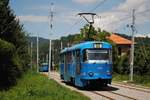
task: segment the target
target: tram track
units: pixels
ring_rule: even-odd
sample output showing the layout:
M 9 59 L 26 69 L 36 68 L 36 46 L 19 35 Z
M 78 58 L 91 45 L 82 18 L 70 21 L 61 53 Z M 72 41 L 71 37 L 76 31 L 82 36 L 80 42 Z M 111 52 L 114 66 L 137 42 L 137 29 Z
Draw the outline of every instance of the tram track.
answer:
M 115 100 L 115 99 L 105 95 L 97 92 L 95 91 L 90 91 L 93 93 L 106 98 L 110 100 Z
M 70 87 L 67 86 L 69 85 L 65 85 L 69 88 L 74 88 L 72 89 L 79 92 L 80 92 L 85 95 L 88 96 L 90 96 L 91 99 L 91 96 L 92 94 L 96 96 L 96 97 L 100 99 L 97 100 L 101 100 L 100 98 L 104 99 L 105 100 L 105 99 L 110 100 L 121 100 L 119 99 L 123 100 L 121 99 L 126 100 L 138 100 L 138 97 L 132 95 L 124 94 L 122 93 L 124 92 L 118 92 L 122 89 L 119 88 L 123 87 L 124 89 L 128 88 L 129 89 L 138 91 L 143 92 L 149 93 L 149 91 L 144 90 L 133 87 L 129 86 L 131 87 L 127 86 L 123 85 L 123 86 L 119 84 L 115 84 L 113 83 L 111 87 L 111 85 L 105 88 L 105 86 L 102 90 L 98 91 L 100 90 L 91 90 L 85 91 L 87 90 L 81 90 L 77 88 L 72 86 L 71 84 Z M 53 72 L 52 74 L 51 72 L 51 79 L 55 80 L 55 81 L 64 86 L 65 86 L 61 79 L 60 78 L 58 73 L 57 72 Z M 111 90 L 111 88 L 115 88 L 117 87 L 119 91 L 115 91 Z M 89 92 L 91 95 L 87 95 Z M 95 100 L 94 98 L 93 100 Z
M 129 97 L 129 96 L 118 93 L 111 91 L 107 91 L 110 93 L 118 95 L 132 100 L 138 100 L 134 98 L 133 97 Z
M 139 91 L 143 92 L 150 93 L 150 90 L 145 89 L 147 90 L 145 90 L 140 88 L 134 87 L 133 87 L 126 85 L 119 84 L 117 83 L 118 84 L 114 83 L 111 85 L 115 86 L 122 87 L 130 89 Z
M 108 90 L 108 89 L 104 89 L 107 90 L 108 93 L 114 94 L 118 96 L 119 96 L 132 100 L 138 100 L 132 97 L 129 97 L 129 96 L 118 93 L 111 91 Z M 116 99 L 109 96 L 105 95 L 101 93 L 98 92 L 100 91 L 88 91 L 90 92 L 105 98 L 111 100 L 116 100 Z M 59 76 L 53 75 L 53 78 L 60 80 L 61 79 L 57 77 Z
M 95 91 L 87 91 L 97 95 L 105 98 L 111 100 L 115 100 L 115 99 L 103 94 L 99 93 Z M 54 75 L 53 78 L 58 79 L 56 80 L 60 80 L 60 78 L 58 78 L 58 77 Z
M 106 98 L 110 100 L 116 100 L 117 97 L 120 96 L 126 99 L 127 100 L 138 100 L 138 99 L 131 97 L 129 97 L 129 96 L 118 93 L 110 91 L 107 91 L 107 93 L 111 93 L 112 94 L 117 95 L 116 98 L 113 98 L 109 96 L 99 93 L 99 91 L 90 91 L 93 93 L 101 96 Z
M 130 83 L 126 82 L 114 82 L 111 84 L 118 84 L 127 86 L 136 87 L 144 89 L 150 89 L 150 87 L 147 87 L 143 86 Z

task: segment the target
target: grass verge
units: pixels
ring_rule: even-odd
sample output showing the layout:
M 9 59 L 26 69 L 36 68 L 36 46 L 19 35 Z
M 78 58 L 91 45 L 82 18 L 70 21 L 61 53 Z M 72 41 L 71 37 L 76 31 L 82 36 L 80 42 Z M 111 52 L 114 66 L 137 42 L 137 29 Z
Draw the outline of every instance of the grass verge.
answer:
M 133 80 L 133 82 L 131 83 L 138 85 L 149 87 L 150 87 L 150 77 L 147 75 L 141 76 L 137 75 L 134 75 Z M 127 75 L 115 74 L 117 73 L 113 74 L 113 80 L 114 82 L 118 82 L 129 81 L 129 75 Z
M 7 91 L 0 91 L 0 100 L 89 100 L 89 98 L 79 93 L 66 88 L 60 85 L 54 81 L 52 80 L 50 80 L 46 77 L 42 75 L 38 74 L 35 72 L 30 71 L 26 73 L 23 78 L 19 80 L 17 85 L 9 90 Z

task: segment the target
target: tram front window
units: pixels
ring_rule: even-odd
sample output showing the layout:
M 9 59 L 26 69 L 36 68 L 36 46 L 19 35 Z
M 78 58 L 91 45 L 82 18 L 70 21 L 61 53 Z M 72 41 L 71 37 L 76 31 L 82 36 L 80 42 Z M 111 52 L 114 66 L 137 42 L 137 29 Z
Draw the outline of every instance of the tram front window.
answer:
M 83 60 L 86 62 L 108 62 L 109 60 L 109 50 L 85 50 L 83 54 L 84 54 Z

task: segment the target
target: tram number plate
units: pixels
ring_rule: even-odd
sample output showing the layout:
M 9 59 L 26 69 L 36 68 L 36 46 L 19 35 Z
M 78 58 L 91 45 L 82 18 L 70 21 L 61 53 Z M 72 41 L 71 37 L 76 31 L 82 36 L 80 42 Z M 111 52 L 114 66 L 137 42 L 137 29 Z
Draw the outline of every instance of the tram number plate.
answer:
M 97 43 L 95 45 L 94 43 L 94 48 L 101 48 L 101 44 Z

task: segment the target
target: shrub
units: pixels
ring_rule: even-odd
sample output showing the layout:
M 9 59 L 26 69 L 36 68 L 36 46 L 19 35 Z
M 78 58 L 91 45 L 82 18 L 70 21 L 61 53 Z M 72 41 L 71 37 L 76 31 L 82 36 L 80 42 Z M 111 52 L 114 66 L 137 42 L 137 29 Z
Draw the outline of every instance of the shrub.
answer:
M 1 46 L 0 51 L 0 89 L 6 89 L 10 86 L 15 84 L 17 79 L 17 77 L 19 77 L 21 72 L 20 61 L 16 52 L 15 49 L 14 45 L 10 43 L 0 39 L 0 48 Z

